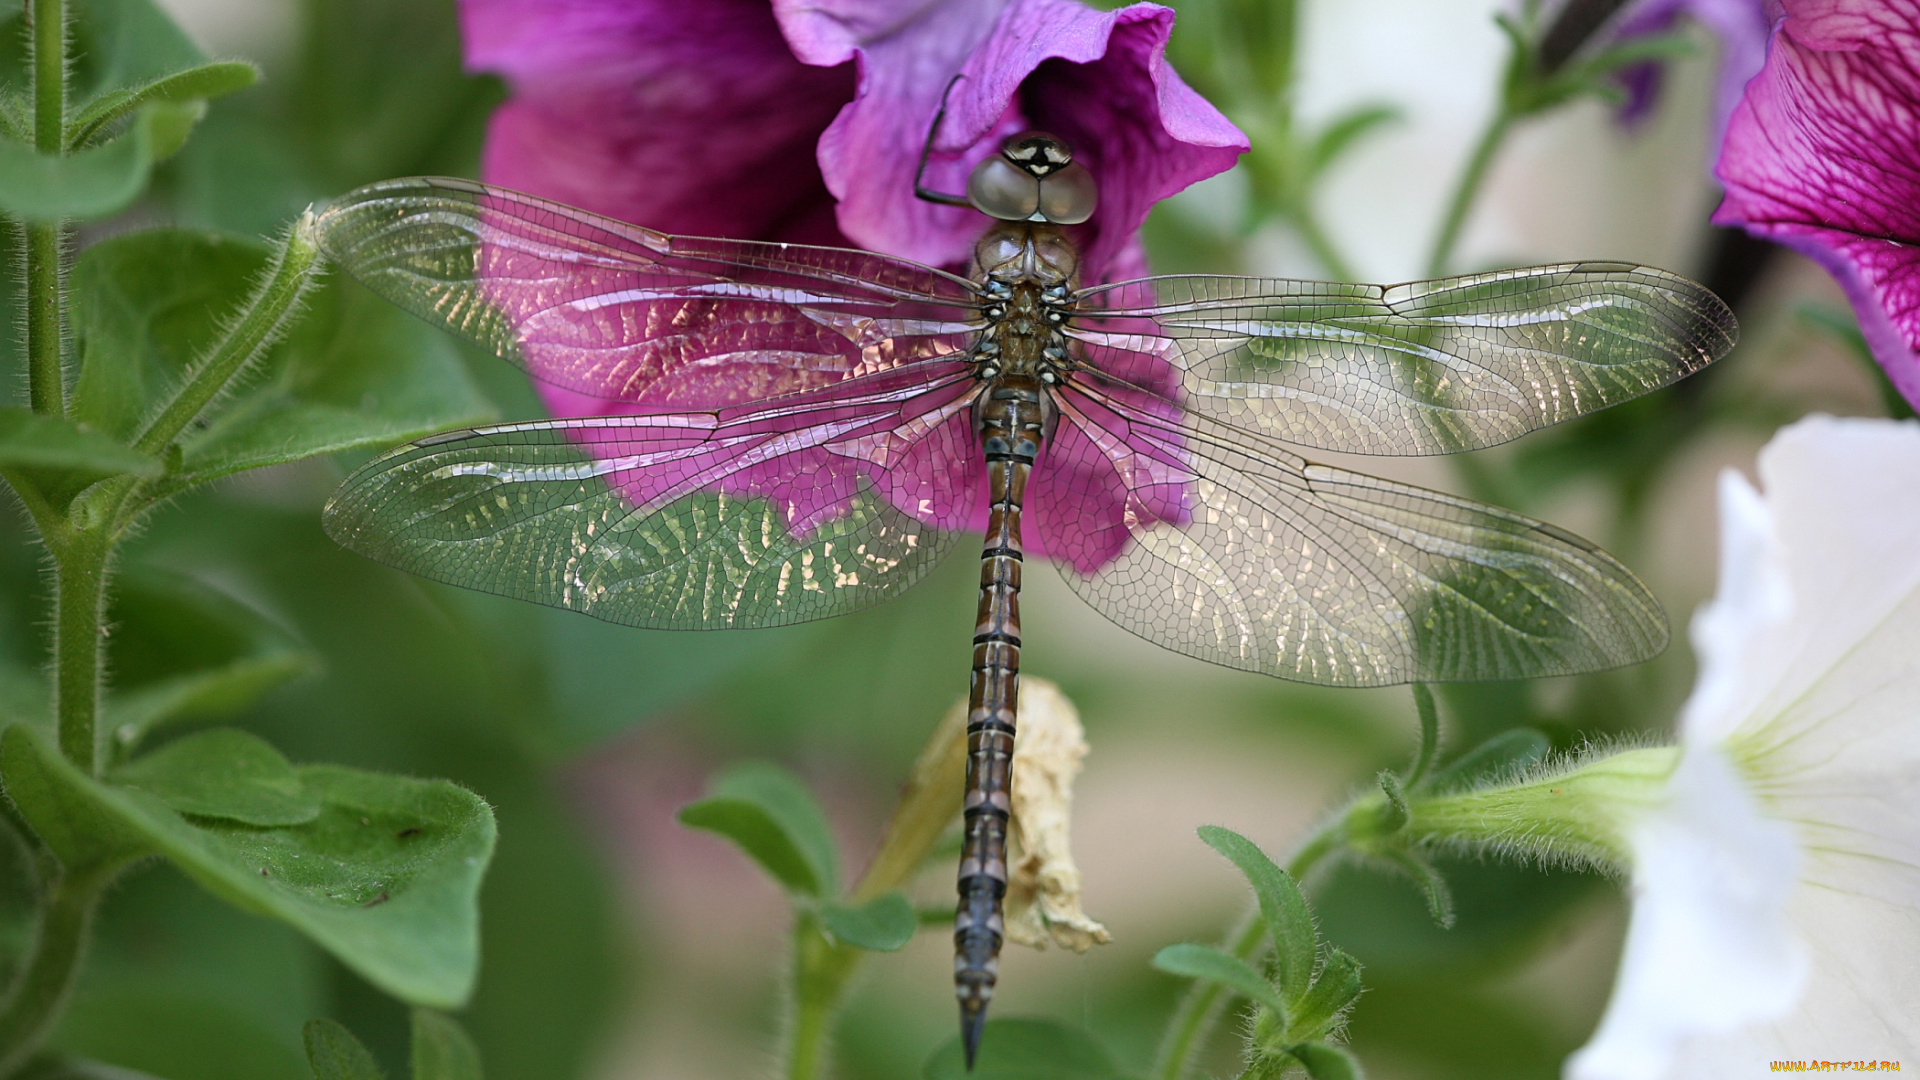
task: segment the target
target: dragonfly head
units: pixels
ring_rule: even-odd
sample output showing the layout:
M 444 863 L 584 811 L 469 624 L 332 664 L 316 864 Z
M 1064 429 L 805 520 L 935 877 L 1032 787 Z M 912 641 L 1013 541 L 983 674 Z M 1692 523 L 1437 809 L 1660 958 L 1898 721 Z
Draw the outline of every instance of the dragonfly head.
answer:
M 969 202 L 978 210 L 1000 220 L 1042 222 L 1064 225 L 1081 224 L 1091 217 L 1097 205 L 1097 190 L 1093 177 L 1083 165 L 1073 161 L 1071 148 L 1062 140 L 1046 132 L 1028 131 L 1006 138 L 1000 153 L 981 162 L 970 176 L 967 189 Z

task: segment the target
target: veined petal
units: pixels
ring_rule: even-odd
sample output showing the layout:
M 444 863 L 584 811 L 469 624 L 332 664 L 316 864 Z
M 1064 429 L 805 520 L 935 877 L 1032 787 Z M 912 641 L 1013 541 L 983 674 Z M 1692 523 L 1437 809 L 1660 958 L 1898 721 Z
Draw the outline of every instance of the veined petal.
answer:
M 1100 184 L 1100 208 L 1083 230 L 1084 272 L 1089 281 L 1110 280 L 1109 266 L 1131 241 L 1153 203 L 1227 167 L 1249 146 L 1243 134 L 1180 80 L 1163 56 L 1174 18 L 1171 9 L 1148 3 L 1102 13 L 1074 0 L 955 0 L 934 4 L 901 0 L 775 0 L 775 8 L 796 55 L 812 64 L 859 63 L 860 90 L 820 139 L 820 164 L 845 234 L 859 245 L 937 265 L 963 264 L 987 220 L 974 210 L 928 204 L 913 195 L 913 174 L 943 91 L 954 73 L 965 75 L 952 91 L 927 178 L 930 187 L 960 193 L 974 164 L 997 150 L 999 138 L 1032 125 L 1064 137 Z
M 1750 83 L 1731 120 L 1716 171 L 1728 192 L 1714 219 L 1797 248 L 1826 265 L 1845 288 L 1877 358 L 1909 402 L 1920 398 L 1920 196 L 1920 0 L 1785 0 L 1785 18 L 1774 32 L 1765 67 Z
M 481 170 L 485 180 L 668 232 L 844 245 L 832 218 L 833 205 L 815 162 L 815 142 L 832 117 L 853 95 L 853 71 L 804 65 L 791 54 L 765 0 L 461 0 L 467 67 L 503 75 L 513 94 L 490 121 Z

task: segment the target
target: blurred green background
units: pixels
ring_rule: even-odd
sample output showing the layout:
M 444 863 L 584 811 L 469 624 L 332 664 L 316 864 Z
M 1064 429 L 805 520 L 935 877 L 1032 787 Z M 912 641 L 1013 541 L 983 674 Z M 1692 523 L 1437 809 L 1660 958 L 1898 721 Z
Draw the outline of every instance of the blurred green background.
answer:
M 319 529 L 319 504 L 355 460 L 272 469 L 185 499 L 126 547 L 111 650 L 115 684 L 134 689 L 196 648 L 207 666 L 267 655 L 309 670 L 233 718 L 294 757 L 457 780 L 495 806 L 501 842 L 482 897 L 484 972 L 466 1022 L 495 1080 L 644 1076 L 658 1080 L 756 1076 L 773 1072 L 787 913 L 777 889 L 716 838 L 679 830 L 671 816 L 720 765 L 746 757 L 781 760 L 813 785 L 857 865 L 876 842 L 900 780 L 939 716 L 963 692 L 975 570 L 957 559 L 904 599 L 861 615 L 780 631 L 690 634 L 636 631 L 417 581 L 336 548 Z M 1180 983 L 1146 963 L 1163 944 L 1217 938 L 1246 903 L 1238 875 L 1192 837 L 1198 824 L 1225 824 L 1280 854 L 1344 796 L 1412 752 L 1413 708 L 1405 691 L 1317 691 L 1166 655 L 1100 619 L 1042 573 L 1027 595 L 1027 671 L 1058 681 L 1083 711 L 1092 747 L 1076 805 L 1075 841 L 1090 910 L 1117 938 L 1088 957 L 1010 950 L 995 1015 L 1051 1015 L 1101 1033 L 1124 1062 L 1144 1069 Z M 82 241 L 158 222 L 269 236 L 308 203 L 385 176 L 473 173 L 487 113 L 505 94 L 497 81 L 462 75 L 452 0 L 177 0 L 169 5 L 214 54 L 244 53 L 264 63 L 263 85 L 215 105 L 197 137 L 161 171 L 152 198 Z M 1708 377 L 1465 464 L 1366 461 L 1369 471 L 1488 495 L 1601 539 L 1649 579 L 1678 627 L 1711 584 L 1710 479 L 1720 464 L 1746 464 L 1771 425 L 1808 410 L 1875 413 L 1875 388 L 1839 346 L 1795 315 L 1803 303 L 1839 304 L 1829 282 L 1804 262 L 1774 257 L 1740 304 L 1746 342 Z M 1311 892 L 1328 936 L 1364 962 L 1368 989 L 1351 1022 L 1354 1047 L 1375 1077 L 1549 1078 L 1592 1028 L 1610 982 L 1625 915 L 1613 883 L 1510 866 L 1450 862 L 1460 923 L 1438 931 L 1408 882 L 1364 868 L 1342 867 Z M 292 1080 L 306 1076 L 299 1025 L 322 1014 L 346 1022 L 400 1075 L 405 1056 L 406 1013 L 286 928 L 224 907 L 156 865 L 119 887 L 59 1047 L 175 1080 Z M 1489 2 L 1331 1 L 1305 5 L 1299 109 L 1320 116 L 1376 98 L 1400 106 L 1400 119 L 1323 181 L 1320 214 L 1365 278 L 1414 277 L 1440 200 L 1489 101 L 1501 56 Z M 1704 138 L 1713 46 L 1703 35 L 1646 130 L 1619 132 L 1599 104 L 1570 109 L 1526 130 L 1501 161 L 1461 251 L 1463 265 L 1619 256 L 1706 277 L 1715 251 Z M 1655 664 L 1586 680 L 1449 689 L 1442 698 L 1453 748 L 1529 722 L 1567 749 L 1588 738 L 1663 731 L 1687 686 L 1691 661 L 1679 644 Z M 838 1031 L 839 1075 L 854 1080 L 913 1077 L 954 1024 L 945 934 L 930 931 L 905 952 L 871 959 Z M 1248 219 L 1249 179 L 1239 169 L 1168 203 L 1148 230 L 1157 266 L 1313 275 L 1313 257 L 1282 224 Z M 43 566 L 11 506 L 0 517 L 0 694 L 31 695 L 45 657 Z M 418 347 L 448 358 L 447 395 L 484 399 L 502 419 L 538 414 L 519 373 L 422 328 Z M 142 605 L 153 589 L 199 596 L 206 625 L 183 626 L 177 605 Z M 1205 47 L 1174 50 L 1196 85 L 1217 86 Z M 952 873 L 943 863 L 920 883 L 919 899 L 944 902 Z M 1226 1073 L 1238 1053 L 1229 1023 L 1206 1064 Z M 376 304 L 345 282 L 339 303 Z

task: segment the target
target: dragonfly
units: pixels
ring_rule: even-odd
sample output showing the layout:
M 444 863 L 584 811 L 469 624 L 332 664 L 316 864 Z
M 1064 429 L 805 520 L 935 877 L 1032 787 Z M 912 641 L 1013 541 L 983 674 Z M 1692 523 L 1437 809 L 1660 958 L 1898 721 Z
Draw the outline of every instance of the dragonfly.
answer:
M 375 183 L 334 200 L 316 219 L 324 252 L 372 290 L 611 414 L 450 431 L 393 449 L 352 473 L 323 511 L 328 533 L 348 548 L 422 577 L 653 629 L 764 628 L 849 613 L 900 595 L 971 534 L 984 534 L 970 684 L 954 980 L 969 1068 L 997 980 L 1022 636 L 1019 601 L 1026 556 L 1044 556 L 1088 604 L 1129 631 L 1181 654 L 1290 680 L 1342 687 L 1563 675 L 1638 663 L 1665 648 L 1666 618 L 1646 587 L 1619 561 L 1576 535 L 1507 510 L 1317 462 L 1301 451 L 1430 456 L 1487 447 L 1662 387 L 1711 363 L 1735 343 L 1733 314 L 1706 288 L 1661 270 L 1614 262 L 1567 263 L 1387 286 L 1187 274 L 1113 283 L 1083 281 L 1074 231 L 1098 206 L 1095 179 L 1061 138 L 1031 131 L 1010 137 L 970 175 L 967 194 L 933 198 L 972 206 L 988 219 L 965 275 L 863 250 L 670 235 L 527 195 L 461 180 L 420 178 Z

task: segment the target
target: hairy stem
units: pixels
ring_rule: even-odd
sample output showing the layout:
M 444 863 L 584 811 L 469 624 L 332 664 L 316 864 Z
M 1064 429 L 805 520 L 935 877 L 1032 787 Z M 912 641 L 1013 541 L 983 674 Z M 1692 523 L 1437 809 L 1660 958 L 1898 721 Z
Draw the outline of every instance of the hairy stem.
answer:
M 29 402 L 35 412 L 50 415 L 64 414 L 61 271 L 62 227 L 58 222 L 37 222 L 25 224 L 27 349 L 29 365 Z M 31 28 L 34 135 L 35 148 L 42 154 L 57 155 L 64 153 L 64 128 L 66 105 L 65 0 L 30 0 L 28 11 Z
M 0 1009 L 0 1079 L 13 1075 L 39 1048 L 63 1012 L 81 965 L 98 899 L 119 868 L 118 864 L 64 872 L 46 895 L 39 928 L 25 965 Z
M 1446 274 L 1457 242 L 1493 160 L 1511 129 L 1515 117 L 1504 102 L 1498 108 L 1473 150 L 1449 201 L 1442 222 L 1442 226 L 1427 264 L 1427 276 L 1437 278 Z
M 237 319 L 138 437 L 134 448 L 151 455 L 158 455 L 225 389 L 231 380 L 280 336 L 296 312 L 300 298 L 313 279 L 320 255 L 311 214 L 303 214 L 284 240 L 268 275 Z
M 908 883 L 959 811 L 964 777 L 966 712 L 964 701 L 941 721 L 916 762 L 878 853 L 847 899 L 855 903 L 872 900 Z M 795 920 L 793 999 L 787 1037 L 786 1080 L 812 1080 L 821 1075 L 831 1024 L 847 986 L 866 950 L 830 943 L 822 933 L 816 918 L 809 913 Z
M 56 416 L 64 415 L 63 326 L 63 302 L 61 274 L 62 228 L 58 223 L 26 223 L 23 229 L 25 242 L 26 329 L 30 406 L 35 413 Z
M 54 559 L 56 584 L 54 656 L 55 704 L 60 748 L 64 756 L 89 775 L 97 773 L 96 729 L 103 665 L 102 649 L 107 570 L 112 545 L 105 529 L 66 530 L 58 539 L 48 537 Z
M 1154 1080 L 1184 1080 L 1193 1067 L 1193 1058 L 1211 1035 L 1230 996 L 1220 983 L 1197 980 L 1187 991 L 1169 1022 L 1150 1076 Z M 1302 880 L 1339 846 L 1339 835 L 1345 820 L 1337 819 L 1312 836 L 1287 864 L 1286 872 L 1298 882 Z M 1222 948 L 1241 960 L 1252 961 L 1267 945 L 1267 929 L 1256 907 L 1252 907 L 1228 937 Z

